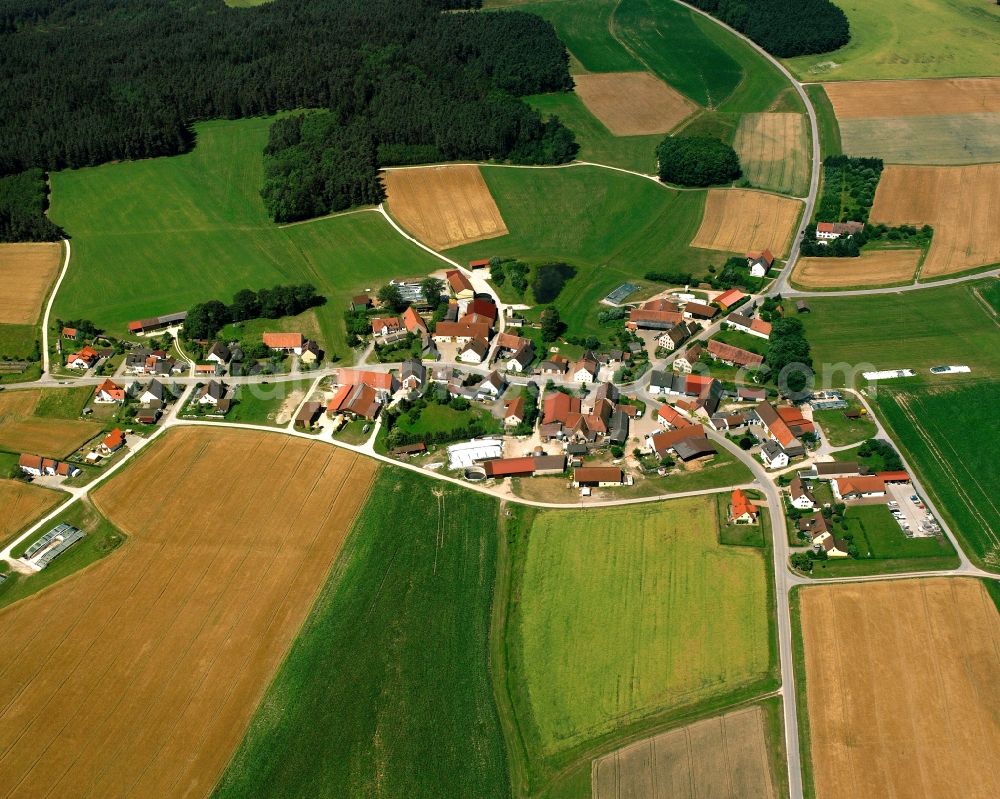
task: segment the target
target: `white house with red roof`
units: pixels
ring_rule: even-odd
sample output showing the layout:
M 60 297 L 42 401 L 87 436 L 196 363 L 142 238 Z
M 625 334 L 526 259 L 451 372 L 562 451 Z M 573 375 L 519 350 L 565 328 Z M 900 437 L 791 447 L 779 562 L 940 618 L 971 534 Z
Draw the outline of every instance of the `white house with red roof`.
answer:
M 126 397 L 126 389 L 108 378 L 96 388 L 93 402 L 102 404 L 119 403 L 125 402 Z

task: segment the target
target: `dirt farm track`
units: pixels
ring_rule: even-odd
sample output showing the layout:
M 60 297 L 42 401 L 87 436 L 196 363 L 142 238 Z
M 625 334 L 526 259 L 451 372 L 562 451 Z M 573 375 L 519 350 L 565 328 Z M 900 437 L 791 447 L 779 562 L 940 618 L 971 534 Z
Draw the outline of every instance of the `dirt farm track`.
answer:
M 985 799 L 1000 796 L 1000 773 L 995 767 L 1000 753 L 1000 616 L 981 582 L 972 579 L 940 578 L 810 587 L 801 590 L 801 620 L 805 647 L 806 683 L 816 799 L 851 797 L 905 797 L 909 799 Z
M 5 645 L 0 649 L 0 795 L 7 797 L 202 797 L 209 794 L 243 735 L 250 718 L 308 612 L 373 478 L 375 462 L 340 450 L 275 434 L 186 428 L 171 432 L 95 495 L 96 505 L 130 537 L 120 551 L 85 571 L 0 612 Z

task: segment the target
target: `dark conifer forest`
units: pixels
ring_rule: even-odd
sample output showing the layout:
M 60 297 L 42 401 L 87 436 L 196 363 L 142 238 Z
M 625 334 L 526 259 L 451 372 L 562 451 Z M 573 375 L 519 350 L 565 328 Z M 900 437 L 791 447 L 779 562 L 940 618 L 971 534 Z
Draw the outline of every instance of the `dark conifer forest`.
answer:
M 570 160 L 577 150 L 571 133 L 556 121 L 545 121 L 518 98 L 523 95 L 571 88 L 567 53 L 549 23 L 523 12 L 464 12 L 479 0 L 280 0 L 251 9 L 228 8 L 218 0 L 0 0 L 0 175 L 83 166 L 115 160 L 179 154 L 193 147 L 192 122 L 205 119 L 266 115 L 289 109 L 320 109 L 275 122 L 267 152 L 264 199 L 272 215 L 281 220 L 300 218 L 382 198 L 376 171 L 380 164 L 463 158 L 496 158 L 528 163 L 549 163 Z

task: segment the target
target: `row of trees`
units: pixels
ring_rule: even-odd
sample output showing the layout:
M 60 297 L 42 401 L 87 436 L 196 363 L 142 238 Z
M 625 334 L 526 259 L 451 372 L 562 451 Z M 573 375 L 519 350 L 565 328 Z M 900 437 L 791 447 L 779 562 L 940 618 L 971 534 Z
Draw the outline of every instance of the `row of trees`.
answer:
M 870 242 L 882 240 L 907 244 L 917 248 L 929 248 L 933 235 L 933 229 L 928 224 L 918 228 L 911 225 L 903 225 L 891 227 L 884 224 L 866 225 L 864 229 L 850 236 L 842 236 L 827 243 L 821 243 L 815 239 L 815 223 L 807 226 L 801 246 L 802 256 L 823 257 L 858 257 L 863 247 Z
M 684 186 L 700 187 L 728 183 L 739 178 L 742 173 L 737 154 L 732 147 L 720 140 L 709 136 L 667 136 L 657 148 L 658 174 L 660 180 Z
M 850 40 L 849 24 L 845 12 L 828 0 L 755 0 L 751 3 L 744 0 L 688 0 L 691 4 L 711 14 L 747 36 L 769 52 L 782 58 L 832 51 L 847 44 Z
M 325 304 L 326 298 L 317 294 L 315 286 L 308 284 L 278 285 L 272 288 L 259 290 L 243 289 L 234 294 L 232 303 L 228 305 L 216 299 L 198 304 L 189 309 L 183 328 L 185 337 L 189 339 L 208 339 L 214 337 L 226 324 L 260 318 L 274 319 L 298 314 L 310 308 Z
M 567 160 L 576 152 L 572 135 L 556 119 L 545 121 L 518 98 L 525 95 L 572 88 L 566 51 L 549 22 L 524 12 L 442 13 L 442 9 L 479 6 L 478 0 L 416 0 L 407 4 L 381 0 L 282 0 L 248 9 L 227 7 L 217 0 L 191 0 L 180 5 L 151 0 L 73 0 L 21 0 L 0 10 L 0 49 L 4 79 L 0 84 L 0 176 L 35 168 L 56 169 L 185 152 L 193 145 L 192 121 L 270 115 L 282 109 L 323 108 L 307 126 L 304 118 L 278 123 L 269 146 L 265 200 L 277 219 L 297 218 L 382 198 L 375 170 L 378 164 L 460 158 L 503 158 L 531 163 Z
M 803 391 L 807 386 L 812 368 L 812 360 L 809 344 L 805 337 L 803 324 L 799 319 L 791 317 L 781 317 L 772 322 L 772 328 L 765 357 L 765 363 L 770 369 L 770 375 L 783 394 L 793 394 Z

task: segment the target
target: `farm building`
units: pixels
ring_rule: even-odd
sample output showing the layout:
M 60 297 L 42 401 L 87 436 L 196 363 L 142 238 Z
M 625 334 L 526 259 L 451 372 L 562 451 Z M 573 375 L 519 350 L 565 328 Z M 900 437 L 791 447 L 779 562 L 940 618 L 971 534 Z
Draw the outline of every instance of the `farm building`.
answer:
M 670 450 L 674 450 L 679 441 L 705 438 L 704 426 L 691 424 L 666 431 L 657 432 L 646 437 L 646 447 L 660 459 L 667 455 Z
M 476 439 L 466 442 L 451 445 L 447 449 L 449 460 L 449 469 L 467 468 L 483 461 L 494 460 L 502 457 L 503 442 L 499 439 L 488 438 L 484 439 Z
M 422 335 L 428 333 L 425 321 L 416 311 L 411 305 L 404 312 L 402 318 L 406 331 L 415 335 Z
M 742 367 L 757 367 L 763 363 L 763 356 L 751 352 L 747 350 L 713 339 L 708 342 L 707 349 L 709 354 L 715 359 L 727 364 Z
M 142 335 L 166 329 L 183 323 L 187 316 L 187 312 L 183 311 L 156 317 L 134 321 L 128 323 L 128 332 L 134 335 Z
M 489 268 L 490 264 L 490 259 L 479 259 L 473 260 L 468 263 L 468 268 L 472 270 Z
M 765 400 L 767 395 L 766 389 L 755 389 L 747 387 L 738 387 L 737 392 L 737 400 L 745 402 L 759 402 Z
M 273 350 L 293 353 L 297 355 L 301 355 L 305 340 L 301 333 L 269 332 L 264 332 L 262 338 L 263 344 Z
M 725 323 L 729 325 L 749 334 L 764 339 L 769 339 L 772 329 L 771 323 L 755 318 L 749 317 L 739 312 L 735 312 L 726 317 Z
M 513 427 L 523 423 L 525 416 L 525 403 L 523 397 L 519 397 L 510 400 L 505 404 L 503 421 L 505 426 Z
M 574 470 L 573 487 L 589 488 L 596 487 L 609 487 L 631 484 L 631 477 L 618 467 L 578 467 Z
M 336 383 L 339 386 L 365 384 L 369 386 L 382 396 L 394 393 L 398 388 L 398 383 L 394 375 L 390 372 L 384 372 L 346 368 L 337 370 Z
M 886 493 L 886 481 L 877 475 L 871 476 L 862 476 L 861 475 L 836 478 L 832 482 L 834 496 L 839 500 L 851 500 L 884 497 Z
M 378 390 L 365 383 L 342 385 L 330 401 L 327 407 L 327 411 L 330 416 L 343 414 L 358 418 L 373 420 L 377 417 L 381 407 Z
M 456 269 L 446 271 L 446 276 L 447 282 L 452 292 L 457 299 L 472 299 L 474 296 L 474 289 L 471 282 L 464 273 Z
M 317 401 L 309 401 L 304 403 L 297 413 L 295 417 L 294 423 L 296 427 L 311 428 L 323 413 L 323 405 Z
M 85 537 L 85 533 L 80 529 L 68 524 L 63 523 L 58 525 L 35 541 L 25 550 L 22 560 L 37 570 L 43 569 L 75 543 Z
M 717 305 L 725 312 L 740 302 L 748 296 L 736 288 L 725 291 L 720 294 L 712 301 Z
M 819 222 L 816 227 L 816 232 L 815 236 L 817 241 L 824 243 L 840 238 L 842 236 L 850 236 L 864 229 L 864 224 L 856 221 L 849 221 L 844 223 L 838 222 Z
M 387 317 L 373 317 L 371 320 L 371 328 L 374 336 L 383 338 L 393 334 L 403 331 L 403 324 L 400 318 L 395 316 Z
M 675 443 L 673 449 L 679 459 L 685 462 L 716 455 L 717 451 L 715 447 L 706 436 L 683 439 Z
M 433 335 L 433 340 L 438 343 L 449 342 L 455 342 L 463 345 L 474 338 L 488 339 L 492 328 L 488 321 L 439 321 L 436 326 Z
M 425 383 L 426 377 L 426 368 L 420 360 L 412 358 L 402 362 L 400 374 L 401 378 L 400 382 L 403 388 L 411 391 L 418 390 Z

